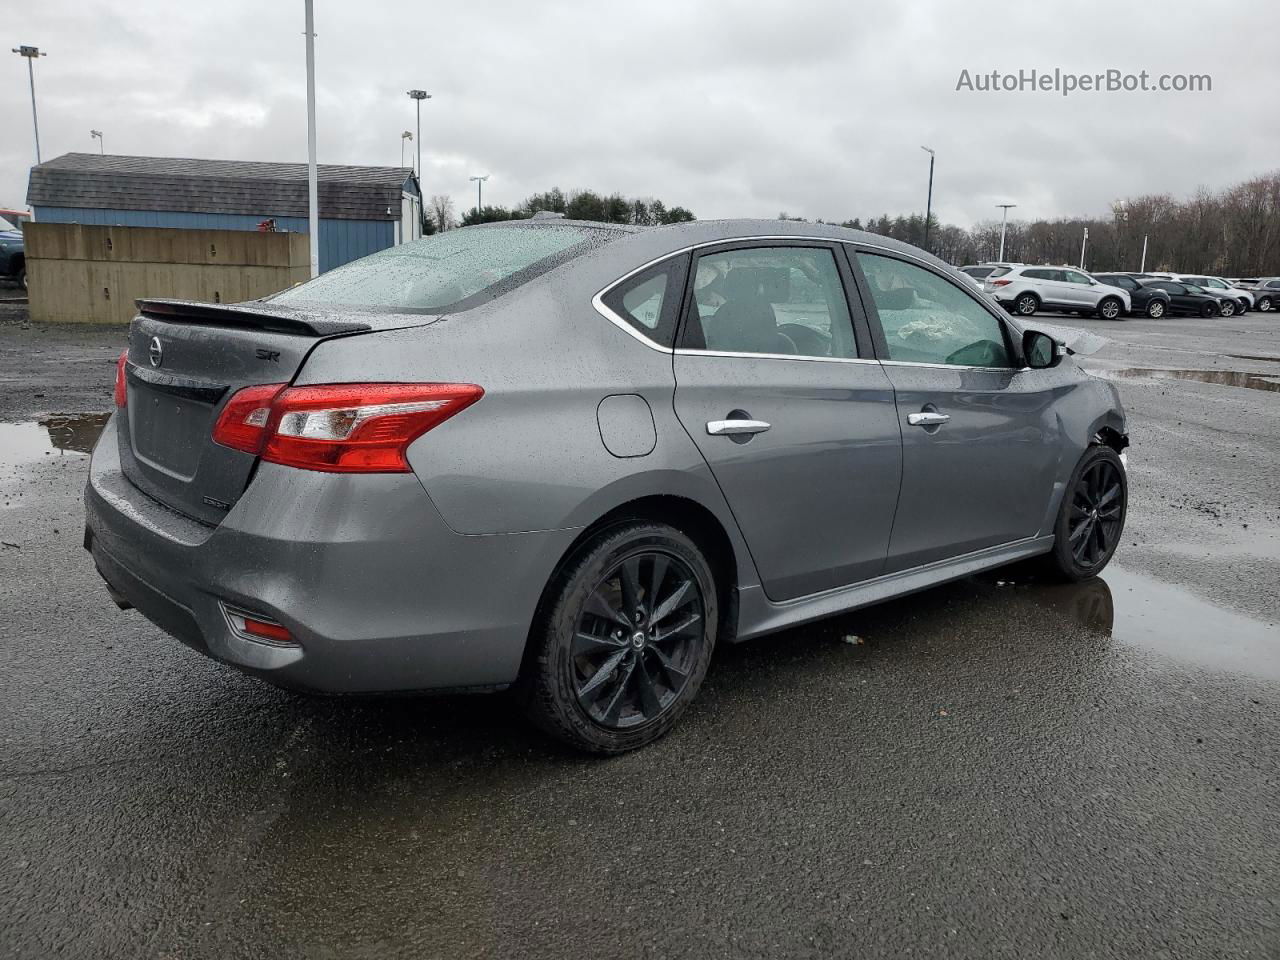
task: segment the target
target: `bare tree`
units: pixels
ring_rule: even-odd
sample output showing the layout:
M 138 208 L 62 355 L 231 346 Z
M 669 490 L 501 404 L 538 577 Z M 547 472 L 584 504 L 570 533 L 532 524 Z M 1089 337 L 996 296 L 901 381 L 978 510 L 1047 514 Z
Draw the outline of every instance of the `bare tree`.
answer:
M 431 220 L 436 232 L 442 232 L 457 227 L 454 204 L 450 196 L 437 194 L 430 197 L 428 215 Z

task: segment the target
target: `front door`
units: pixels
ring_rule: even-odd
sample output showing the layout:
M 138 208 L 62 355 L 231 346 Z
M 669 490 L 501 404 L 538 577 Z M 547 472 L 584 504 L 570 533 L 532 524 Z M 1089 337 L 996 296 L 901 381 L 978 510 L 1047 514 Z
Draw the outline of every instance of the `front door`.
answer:
M 882 366 L 872 358 L 865 318 L 857 317 L 862 336 L 856 336 L 845 285 L 851 281 L 848 265 L 834 247 L 822 244 L 772 241 L 706 249 L 695 260 L 680 343 L 674 359 L 676 413 L 714 473 L 744 537 L 768 598 L 779 602 L 874 577 L 883 569 L 900 479 L 901 441 L 892 388 Z
M 924 266 L 895 256 L 861 251 L 855 256 L 867 295 L 864 299 L 876 347 L 895 390 L 903 445 L 903 478 L 885 572 L 897 571 L 1037 535 L 1045 523 L 1054 488 L 1060 445 L 1053 400 L 1054 371 L 1018 369 L 1003 320 L 957 284 Z

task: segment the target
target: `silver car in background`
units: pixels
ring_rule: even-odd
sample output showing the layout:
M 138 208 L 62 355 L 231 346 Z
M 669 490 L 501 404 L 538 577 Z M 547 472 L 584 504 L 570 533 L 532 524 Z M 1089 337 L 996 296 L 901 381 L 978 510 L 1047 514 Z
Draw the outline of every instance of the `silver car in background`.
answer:
M 1028 318 L 1041 310 L 1095 314 L 1103 319 L 1114 320 L 1131 311 L 1132 305 L 1128 291 L 1100 283 L 1082 271 L 1064 267 L 1017 265 L 995 269 L 984 279 L 984 290 L 1009 311 Z
M 112 596 L 197 650 L 278 685 L 329 693 L 515 688 L 538 725 L 588 752 L 615 753 L 648 743 L 670 728 L 698 692 L 716 645 L 758 636 L 1013 562 L 1034 559 L 1054 576 L 1082 580 L 1103 569 L 1118 544 L 1126 513 L 1125 420 L 1114 386 L 1082 372 L 1059 342 L 1006 316 L 935 257 L 887 238 L 822 225 L 768 221 L 703 222 L 649 229 L 549 220 L 469 227 L 394 247 L 262 301 L 233 305 L 144 300 L 117 368 L 116 409 L 90 461 L 85 543 Z

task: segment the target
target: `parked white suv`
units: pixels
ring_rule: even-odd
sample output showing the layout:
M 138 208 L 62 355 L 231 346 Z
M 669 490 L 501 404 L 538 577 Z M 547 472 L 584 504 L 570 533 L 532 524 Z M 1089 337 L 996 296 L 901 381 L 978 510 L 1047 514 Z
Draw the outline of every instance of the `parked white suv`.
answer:
M 1104 319 L 1112 320 L 1131 310 L 1131 298 L 1126 290 L 1102 284 L 1080 270 L 1063 267 L 1017 265 L 999 268 L 988 275 L 983 289 L 1008 310 L 1021 316 L 1029 316 L 1042 309 L 1070 312 L 1093 313 Z
M 1255 307 L 1255 296 L 1254 292 L 1231 284 L 1223 278 L 1203 275 L 1177 275 L 1174 279 L 1180 282 L 1194 284 L 1205 288 L 1214 293 L 1227 294 L 1236 302 L 1236 308 L 1233 312 L 1242 314 Z M 1232 315 L 1224 310 L 1224 315 Z

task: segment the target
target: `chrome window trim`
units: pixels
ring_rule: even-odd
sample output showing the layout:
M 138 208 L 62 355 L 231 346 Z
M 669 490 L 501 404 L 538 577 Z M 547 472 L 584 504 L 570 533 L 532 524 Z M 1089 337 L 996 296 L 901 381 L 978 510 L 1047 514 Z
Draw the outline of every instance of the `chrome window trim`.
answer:
M 1001 366 L 997 367 L 909 361 L 880 360 L 879 363 L 886 366 L 904 366 L 951 370 L 976 370 L 998 372 L 1016 372 L 1030 368 L 1026 367 L 1018 368 L 1010 366 Z
M 872 358 L 855 358 L 823 357 L 795 354 L 784 354 L 741 352 L 716 350 L 705 350 L 690 348 L 676 348 L 674 354 L 681 356 L 708 356 L 728 358 L 757 359 L 773 359 L 795 361 L 826 362 L 864 364 L 878 364 L 882 361 Z
M 597 313 L 649 348 L 659 352 L 674 355 L 706 355 L 834 362 L 891 363 L 873 358 L 829 358 L 792 355 L 745 353 L 666 347 L 646 336 L 605 304 L 602 298 L 615 288 L 635 276 L 667 260 L 692 253 L 703 248 L 745 242 L 753 243 L 761 241 L 800 241 L 833 244 L 854 245 L 874 250 L 880 250 L 912 260 L 933 271 L 937 269 L 933 264 L 908 252 L 864 241 L 844 238 L 792 235 L 760 235 L 731 237 L 691 244 L 662 254 L 610 282 L 592 297 L 591 304 Z M 967 369 L 963 367 L 942 364 L 937 366 L 950 369 Z M 981 301 L 969 291 L 964 291 L 981 305 Z M 969 369 L 1008 369 L 978 367 Z M 965 290 L 960 284 L 953 284 L 959 289 Z

